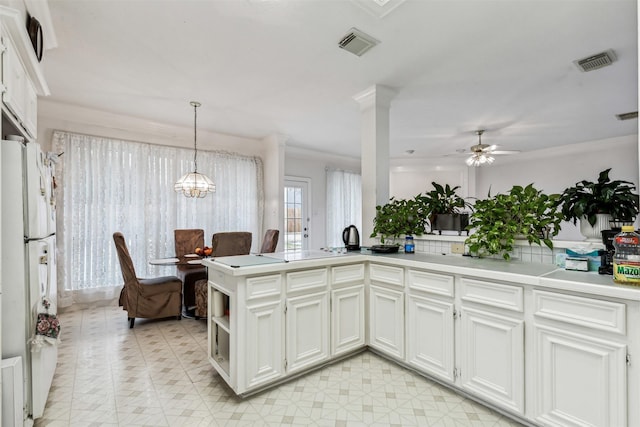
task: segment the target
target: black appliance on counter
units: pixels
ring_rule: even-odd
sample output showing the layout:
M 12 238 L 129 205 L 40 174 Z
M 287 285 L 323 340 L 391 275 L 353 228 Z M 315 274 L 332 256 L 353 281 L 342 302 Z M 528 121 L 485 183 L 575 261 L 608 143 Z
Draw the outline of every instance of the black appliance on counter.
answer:
M 350 225 L 344 229 L 342 235 L 343 241 L 347 250 L 350 251 L 360 250 L 360 240 L 359 233 L 355 225 Z
M 601 264 L 598 269 L 598 273 L 601 274 L 613 275 L 613 259 L 615 251 L 613 244 L 613 242 L 615 235 L 621 232 L 621 228 L 613 228 L 613 229 L 601 231 L 603 244 L 605 245 L 605 249 L 599 251 L 601 259 Z

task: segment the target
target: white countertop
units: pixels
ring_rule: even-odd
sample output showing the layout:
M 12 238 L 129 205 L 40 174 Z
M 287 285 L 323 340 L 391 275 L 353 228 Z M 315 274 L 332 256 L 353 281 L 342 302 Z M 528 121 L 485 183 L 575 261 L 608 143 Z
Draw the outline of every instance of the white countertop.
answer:
M 620 298 L 640 301 L 640 286 L 621 285 L 613 282 L 612 276 L 589 272 L 566 271 L 550 264 L 527 263 L 489 258 L 476 258 L 451 255 L 411 254 L 400 253 L 392 254 L 372 254 L 367 251 L 342 254 L 322 251 L 306 251 L 295 256 L 281 253 L 258 255 L 249 255 L 202 260 L 204 265 L 234 276 L 254 275 L 363 262 L 373 262 L 412 268 L 418 268 L 442 273 L 537 286 L 543 288 L 579 292 L 606 297 Z

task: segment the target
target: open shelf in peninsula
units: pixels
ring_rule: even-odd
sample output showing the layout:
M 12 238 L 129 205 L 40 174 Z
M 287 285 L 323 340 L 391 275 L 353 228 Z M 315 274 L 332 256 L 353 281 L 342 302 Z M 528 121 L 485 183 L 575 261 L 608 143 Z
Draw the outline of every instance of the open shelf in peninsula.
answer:
M 232 373 L 231 353 L 232 329 L 230 316 L 228 315 L 232 301 L 231 292 L 223 288 L 220 283 L 216 284 L 210 279 L 207 284 L 208 288 L 208 354 L 210 362 L 226 382 L 230 382 Z M 216 299 L 215 294 L 222 293 L 222 310 L 223 316 L 214 316 L 219 308 L 215 308 Z
M 227 333 L 230 333 L 230 324 L 229 317 L 227 316 L 224 316 L 220 317 L 212 317 L 212 321 L 219 327 L 224 331 Z

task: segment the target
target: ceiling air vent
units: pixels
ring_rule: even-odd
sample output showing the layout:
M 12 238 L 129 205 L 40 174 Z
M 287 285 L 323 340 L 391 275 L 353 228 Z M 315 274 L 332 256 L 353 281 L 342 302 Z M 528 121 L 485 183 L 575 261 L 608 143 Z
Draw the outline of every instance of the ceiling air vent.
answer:
M 612 64 L 616 59 L 616 57 L 612 49 L 583 59 L 573 61 L 579 69 L 584 72 L 592 71 Z
M 638 112 L 636 111 L 634 112 L 630 112 L 626 113 L 618 114 L 615 116 L 619 119 L 617 120 L 627 120 L 634 119 L 638 117 Z
M 339 47 L 358 56 L 362 56 L 367 51 L 379 43 L 379 41 L 355 28 L 351 28 L 347 34 L 340 40 Z

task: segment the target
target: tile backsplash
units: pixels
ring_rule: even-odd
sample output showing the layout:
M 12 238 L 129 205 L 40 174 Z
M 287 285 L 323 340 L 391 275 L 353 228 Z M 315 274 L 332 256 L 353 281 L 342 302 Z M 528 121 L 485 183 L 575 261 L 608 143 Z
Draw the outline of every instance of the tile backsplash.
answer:
M 511 256 L 511 259 L 529 263 L 554 264 L 556 259 L 556 255 L 565 253 L 566 248 L 583 247 L 588 247 L 596 249 L 604 248 L 602 244 L 596 243 L 560 241 L 554 241 L 554 249 L 551 250 L 545 246 L 529 245 L 527 241 L 516 242 Z M 439 236 L 423 236 L 414 238 L 415 244 L 415 251 L 418 253 L 461 256 L 452 252 L 451 247 L 452 243 L 463 243 L 466 237 L 437 235 Z M 468 247 L 465 246 L 465 252 L 468 252 Z M 498 255 L 494 258 L 501 258 Z

